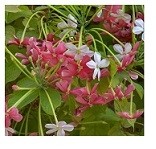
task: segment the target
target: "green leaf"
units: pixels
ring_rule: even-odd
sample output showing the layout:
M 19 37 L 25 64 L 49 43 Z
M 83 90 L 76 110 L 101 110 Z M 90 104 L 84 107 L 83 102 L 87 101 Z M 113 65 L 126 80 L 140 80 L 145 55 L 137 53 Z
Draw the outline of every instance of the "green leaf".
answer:
M 5 29 L 5 40 L 7 44 L 9 40 L 13 39 L 13 38 L 15 34 L 15 30 L 13 26 L 9 25 L 7 25 Z
M 144 90 L 142 86 L 140 84 L 136 83 L 133 82 L 137 92 L 141 99 L 142 99 L 144 94 Z
M 5 5 L 5 11 L 7 12 L 11 12 L 15 13 L 21 11 L 18 7 L 20 6 L 17 5 Z
M 7 84 L 9 82 L 13 81 L 17 79 L 21 73 L 20 69 L 14 64 L 14 62 L 9 59 L 8 58 L 5 64 L 5 83 Z
M 86 111 L 84 112 L 83 119 L 81 122 L 84 129 L 80 131 L 80 135 L 85 136 L 103 136 L 107 135 L 109 128 L 109 126 L 105 120 L 103 116 L 103 113 L 105 113 L 106 107 L 107 106 L 94 106 L 92 107 Z
M 30 79 L 27 77 L 24 78 L 17 82 L 17 84 L 19 87 L 28 88 L 37 88 L 38 87 L 34 80 Z
M 111 136 L 126 136 L 122 130 L 122 128 L 120 124 L 119 123 L 115 125 L 109 130 L 108 135 Z
M 50 104 L 49 101 L 49 100 L 44 90 L 40 90 L 40 97 L 42 109 L 48 114 L 51 115 L 53 115 L 52 109 Z M 50 97 L 52 103 L 54 107 L 54 109 L 55 109 L 61 105 L 61 97 L 58 91 L 51 88 L 49 88 L 45 90 L 48 92 L 48 93 Z
M 114 60 L 110 59 L 109 58 L 110 64 L 110 72 L 111 78 L 113 78 L 117 71 L 117 66 Z
M 98 86 L 98 91 L 101 93 L 105 93 L 108 89 L 110 81 L 109 83 L 109 77 L 103 77 L 105 78 L 101 78 L 101 79 Z
M 8 107 L 10 107 L 14 105 L 21 97 L 25 95 L 28 91 L 15 91 L 14 93 L 10 95 L 8 103 Z M 20 109 L 24 107 L 35 100 L 36 98 L 37 100 L 38 94 L 39 96 L 38 90 L 34 90 L 34 92 L 33 92 L 22 101 L 18 106 L 19 110 Z

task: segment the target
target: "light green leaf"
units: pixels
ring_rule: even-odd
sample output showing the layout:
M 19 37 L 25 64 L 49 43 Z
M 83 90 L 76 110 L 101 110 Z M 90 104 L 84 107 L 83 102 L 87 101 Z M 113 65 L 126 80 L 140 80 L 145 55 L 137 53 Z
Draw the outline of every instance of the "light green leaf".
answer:
M 140 84 L 136 83 L 133 82 L 137 92 L 141 99 L 142 99 L 144 94 L 144 90 L 142 86 Z
M 14 105 L 21 97 L 25 95 L 28 91 L 15 91 L 14 93 L 10 95 L 8 103 L 8 107 L 10 107 Z M 34 92 L 33 92 L 22 101 L 18 106 L 19 110 L 20 109 L 24 107 L 35 100 L 36 98 L 37 100 L 38 94 L 39 96 L 38 90 L 34 90 Z
M 17 79 L 21 73 L 20 69 L 14 64 L 14 62 L 9 59 L 8 58 L 5 64 L 5 83 L 7 84 L 9 82 L 13 81 Z
M 9 25 L 7 25 L 5 29 L 5 40 L 7 44 L 9 40 L 13 39 L 13 38 L 15 34 L 15 30 L 13 26 Z
M 6 12 L 10 12 L 15 13 L 21 11 L 18 7 L 20 6 L 17 5 L 5 5 L 5 10 Z

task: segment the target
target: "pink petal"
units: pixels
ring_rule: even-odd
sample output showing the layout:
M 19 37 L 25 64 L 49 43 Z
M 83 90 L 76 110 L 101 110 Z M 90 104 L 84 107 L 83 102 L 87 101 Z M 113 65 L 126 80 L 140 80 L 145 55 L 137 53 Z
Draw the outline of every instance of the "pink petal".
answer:
M 126 98 L 127 97 L 131 94 L 131 92 L 135 90 L 135 86 L 131 84 L 129 85 L 128 85 L 127 89 L 126 89 L 124 94 Z

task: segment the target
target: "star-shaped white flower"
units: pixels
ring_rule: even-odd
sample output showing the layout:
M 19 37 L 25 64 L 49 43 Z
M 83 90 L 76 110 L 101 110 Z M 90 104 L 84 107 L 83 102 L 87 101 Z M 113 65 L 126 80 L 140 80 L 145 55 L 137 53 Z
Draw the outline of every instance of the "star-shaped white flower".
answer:
M 114 50 L 118 53 L 120 53 L 116 55 L 119 60 L 122 60 L 124 56 L 128 54 L 132 49 L 132 45 L 130 43 L 126 43 L 124 46 L 124 48 L 119 44 L 117 44 L 113 45 Z
M 142 39 L 144 42 L 144 21 L 142 19 L 139 19 L 135 20 L 135 25 L 137 26 L 134 26 L 133 30 L 132 30 L 134 34 L 138 35 L 142 33 Z
M 120 20 L 121 19 L 125 21 L 127 23 L 129 23 L 131 20 L 131 16 L 129 14 L 125 13 L 120 9 L 116 12 L 118 13 L 111 13 L 111 16 L 116 17 L 116 21 Z
M 93 78 L 93 79 L 97 78 L 95 77 L 98 76 L 98 82 L 100 80 L 101 74 L 100 68 L 103 68 L 108 67 L 110 62 L 106 59 L 102 59 L 101 61 L 101 54 L 99 52 L 95 52 L 94 55 L 94 61 L 92 60 L 86 63 L 86 64 L 90 69 L 94 69 Z
M 67 18 L 69 18 L 67 20 L 67 24 L 65 21 L 58 23 L 57 27 L 60 29 L 63 29 L 63 32 L 60 33 L 59 36 L 61 39 L 66 33 L 67 31 L 68 33 L 69 29 L 68 27 L 75 28 L 76 30 L 77 26 L 77 21 L 70 13 Z M 72 32 L 71 30 L 70 34 L 69 32 L 70 36 L 74 36 L 76 32 L 74 29 Z
M 86 45 L 83 45 L 80 47 L 79 48 L 74 45 L 75 44 L 70 43 L 66 43 L 66 48 L 68 49 L 65 53 L 66 55 L 73 56 L 75 60 L 82 60 L 83 56 L 88 55 L 90 57 L 92 57 L 94 54 L 94 52 L 88 49 L 90 48 Z
M 46 133 L 47 134 L 54 134 L 52 133 L 57 132 L 57 136 L 65 136 L 65 131 L 69 131 L 69 132 L 73 130 L 74 128 L 74 126 L 70 124 L 68 124 L 64 121 L 60 121 L 56 124 L 46 124 L 45 127 L 49 129 Z

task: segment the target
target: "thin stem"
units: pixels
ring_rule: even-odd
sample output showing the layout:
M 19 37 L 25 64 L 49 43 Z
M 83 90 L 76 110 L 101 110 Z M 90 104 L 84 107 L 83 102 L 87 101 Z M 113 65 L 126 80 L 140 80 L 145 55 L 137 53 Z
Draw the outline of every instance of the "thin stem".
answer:
M 85 125 L 90 124 L 98 124 L 96 123 L 108 124 L 104 121 L 94 121 L 90 122 L 82 122 L 78 124 L 82 124 Z
M 20 61 L 9 51 L 7 47 L 5 47 L 7 53 L 14 59 L 17 65 L 19 66 L 18 68 L 21 70 L 20 68 L 22 68 L 23 70 L 22 72 L 25 72 L 25 75 L 27 75 L 28 77 L 32 79 L 31 77 L 31 73 L 28 71 L 28 69 L 26 68 L 26 66 L 20 63 Z M 26 74 L 27 71 L 28 74 Z M 24 71 L 24 70 L 26 70 Z M 28 74 L 30 74 L 28 75 Z M 26 72 L 25 72 L 26 71 Z M 30 76 L 29 76 L 30 75 Z
M 14 103 L 14 105 L 10 107 L 7 111 L 8 112 L 9 112 L 11 108 L 16 107 L 27 97 L 35 91 L 34 89 L 32 90 L 30 90 L 19 99 L 19 100 Z
M 22 122 L 18 135 L 19 137 L 21 133 L 23 128 L 24 123 L 26 119 L 26 115 L 22 121 Z
M 31 106 L 30 106 L 27 114 L 26 119 L 25 132 L 25 136 L 27 136 L 28 132 L 28 123 L 29 117 Z
M 23 31 L 22 36 L 20 42 L 21 44 L 23 42 L 26 31 L 28 27 L 29 23 L 33 17 L 39 13 L 45 13 L 42 11 L 38 11 L 36 12 L 31 16 L 27 22 Z
M 38 116 L 39 124 L 39 132 L 41 136 L 44 136 L 42 124 L 41 117 L 41 102 L 39 102 Z
M 132 22 L 133 20 L 132 29 L 134 27 L 135 17 L 135 9 L 133 4 L 132 6 Z M 135 42 L 135 35 L 136 34 L 132 33 L 132 43 L 134 46 Z
M 134 114 L 133 113 L 133 92 L 131 93 L 130 104 L 130 115 Z
M 44 90 L 46 94 L 50 104 L 52 110 L 52 114 L 53 113 L 56 124 L 58 124 L 58 121 L 55 111 L 52 101 L 47 91 L 45 90 Z
M 44 15 L 41 19 L 41 26 L 45 39 L 46 37 L 46 31 L 44 29 L 43 20 L 45 16 Z
M 98 30 L 104 32 L 110 36 L 115 40 L 121 45 L 124 47 L 124 44 L 120 41 L 114 36 L 112 34 L 105 30 L 100 28 L 93 28 L 89 31 L 94 30 Z
M 100 34 L 95 30 L 90 30 L 95 33 L 96 33 L 99 38 L 100 38 L 101 42 L 103 42 L 103 40 Z M 106 56 L 105 46 L 102 44 L 104 54 L 105 58 Z
M 85 27 L 81 26 L 80 32 L 79 41 L 78 47 L 79 49 L 82 44 L 82 40 L 83 28 Z
M 97 48 L 96 44 L 95 39 L 92 34 L 88 33 L 87 34 L 91 36 L 94 44 L 95 51 L 98 51 Z
M 119 60 L 109 48 L 102 42 L 96 39 L 96 41 L 104 45 L 105 47 L 116 60 L 119 64 L 121 67 L 121 62 Z
M 100 6 L 98 10 L 96 12 L 91 18 L 88 22 L 87 20 L 86 26 L 93 20 L 98 13 L 102 10 L 103 6 Z

